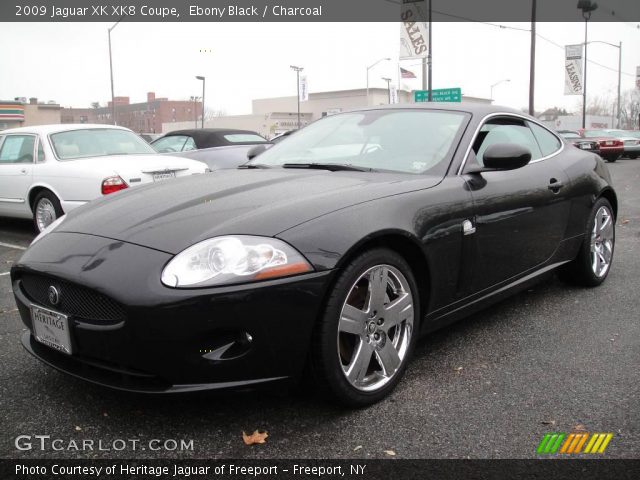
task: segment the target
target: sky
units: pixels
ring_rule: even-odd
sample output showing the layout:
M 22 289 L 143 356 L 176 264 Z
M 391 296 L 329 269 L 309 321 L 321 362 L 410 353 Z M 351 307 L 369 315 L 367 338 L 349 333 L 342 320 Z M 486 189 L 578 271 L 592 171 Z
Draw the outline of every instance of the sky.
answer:
M 397 84 L 400 23 L 135 23 L 121 22 L 112 32 L 115 95 L 131 97 L 131 102 L 145 102 L 147 92 L 177 100 L 201 95 L 201 82 L 195 79 L 196 75 L 206 76 L 206 107 L 230 114 L 251 114 L 251 99 L 295 95 L 296 79 L 290 65 L 304 66 L 310 93 L 366 87 L 366 68 L 381 58 L 391 57 L 370 70 L 369 80 L 372 87 L 386 87 L 382 77 L 392 77 Z M 96 101 L 105 104 L 110 98 L 108 43 L 107 30 L 111 23 L 0 23 L 0 65 L 12 67 L 0 69 L 0 100 L 11 100 L 16 97 L 35 97 L 44 101 L 54 100 L 64 106 L 85 107 Z M 505 28 L 486 24 L 441 22 L 433 25 L 433 88 L 461 87 L 463 95 L 490 97 L 491 84 L 510 79 L 495 86 L 493 96 L 496 104 L 519 108 L 528 106 L 530 36 L 528 23 L 504 23 Z M 537 23 L 536 111 L 555 106 L 577 111 L 580 96 L 564 96 L 564 45 L 583 42 L 584 22 L 569 23 Z M 632 23 L 595 23 L 589 23 L 589 39 L 617 44 L 622 41 L 622 92 L 634 87 L 636 66 L 640 64 L 640 26 Z M 588 95 L 616 98 L 618 49 L 595 43 L 589 46 L 589 59 L 610 68 L 588 63 Z M 412 89 L 421 88 L 419 60 L 403 60 L 400 65 L 418 75 L 417 80 L 403 80 L 403 85 Z

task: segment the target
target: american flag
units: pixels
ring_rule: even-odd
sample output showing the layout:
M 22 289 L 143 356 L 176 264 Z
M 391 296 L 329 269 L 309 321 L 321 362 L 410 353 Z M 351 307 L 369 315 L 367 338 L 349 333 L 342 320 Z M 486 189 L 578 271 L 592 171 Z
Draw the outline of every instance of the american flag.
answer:
M 409 79 L 416 78 L 415 74 L 412 72 L 406 69 L 402 68 L 400 68 L 401 73 L 401 77 L 405 79 Z

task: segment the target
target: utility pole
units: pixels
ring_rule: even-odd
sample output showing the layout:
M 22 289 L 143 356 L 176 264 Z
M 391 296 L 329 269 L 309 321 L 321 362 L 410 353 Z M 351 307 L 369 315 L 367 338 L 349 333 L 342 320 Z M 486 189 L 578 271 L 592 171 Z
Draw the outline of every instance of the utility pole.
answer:
M 432 0 L 429 0 L 428 7 L 428 63 L 428 102 L 432 102 L 432 63 L 433 59 L 432 52 Z
M 196 80 L 197 79 L 202 81 L 202 111 L 201 122 L 201 126 L 202 130 L 204 128 L 205 108 L 205 77 L 203 76 L 196 76 Z
M 114 90 L 113 68 L 112 59 L 111 32 L 120 22 L 119 19 L 115 24 L 108 29 L 108 40 L 109 54 L 110 74 L 111 96 L 112 123 L 113 125 L 117 125 L 116 118 L 116 110 Z
M 300 72 L 304 69 L 303 67 L 295 66 L 291 65 L 290 68 L 296 72 L 297 84 L 297 129 L 301 129 L 300 112 Z
M 529 83 L 529 115 L 535 116 L 534 98 L 535 82 L 535 61 L 536 39 L 536 0 L 532 0 L 531 27 L 531 38 L 530 42 L 531 46 L 530 53 L 530 76 Z

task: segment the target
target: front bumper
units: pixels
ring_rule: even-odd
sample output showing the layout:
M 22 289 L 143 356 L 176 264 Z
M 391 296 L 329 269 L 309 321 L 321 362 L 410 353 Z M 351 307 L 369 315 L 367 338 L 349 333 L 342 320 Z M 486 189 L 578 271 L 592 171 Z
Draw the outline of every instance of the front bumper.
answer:
M 142 392 L 174 392 L 239 387 L 294 378 L 300 374 L 304 366 L 313 327 L 319 313 L 327 286 L 333 272 L 327 271 L 244 285 L 199 289 L 180 290 L 164 287 L 160 281 L 160 272 L 172 256 L 164 252 L 96 236 L 54 232 L 33 245 L 11 272 L 14 295 L 23 323 L 30 330 L 23 335 L 22 342 L 27 350 L 42 361 L 62 371 L 95 383 L 124 390 Z M 73 356 L 58 352 L 37 342 L 31 334 L 32 328 L 30 306 L 34 304 L 56 310 L 26 289 L 23 280 L 34 275 L 58 286 L 62 297 L 76 287 L 117 303 L 123 318 L 95 319 L 83 314 L 70 314 L 69 319 Z

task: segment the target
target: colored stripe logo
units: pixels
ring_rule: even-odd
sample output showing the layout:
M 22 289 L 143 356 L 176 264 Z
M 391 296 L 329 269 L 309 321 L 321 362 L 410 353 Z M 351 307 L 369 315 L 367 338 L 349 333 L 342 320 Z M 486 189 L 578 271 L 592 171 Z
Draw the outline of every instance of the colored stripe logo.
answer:
M 613 433 L 597 433 L 575 432 L 570 434 L 562 433 L 548 433 L 544 435 L 537 449 L 537 454 L 554 454 L 558 453 L 563 454 L 603 454 L 612 438 Z

